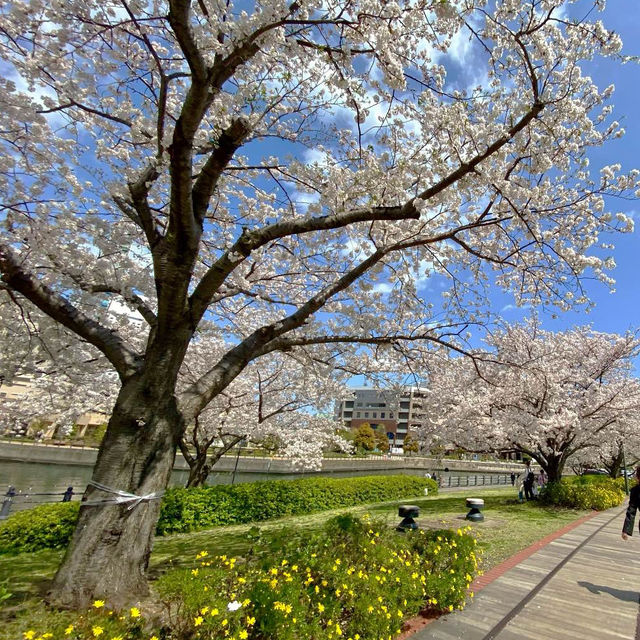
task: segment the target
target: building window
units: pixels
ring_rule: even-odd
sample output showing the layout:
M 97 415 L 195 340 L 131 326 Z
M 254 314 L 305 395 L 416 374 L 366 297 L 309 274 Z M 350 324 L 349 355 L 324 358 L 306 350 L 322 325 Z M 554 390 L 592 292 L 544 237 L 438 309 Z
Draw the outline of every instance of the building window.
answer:
M 361 417 L 361 413 L 362 412 L 358 411 L 355 413 L 356 417 L 356 418 L 360 418 Z
M 364 417 L 367 418 L 369 417 L 369 413 L 368 412 L 364 412 Z
M 383 419 L 384 419 L 386 414 L 384 413 L 386 412 L 381 412 L 380 416 L 382 420 Z
M 372 418 L 375 418 L 373 419 L 377 418 L 377 412 L 373 412 L 372 414 Z

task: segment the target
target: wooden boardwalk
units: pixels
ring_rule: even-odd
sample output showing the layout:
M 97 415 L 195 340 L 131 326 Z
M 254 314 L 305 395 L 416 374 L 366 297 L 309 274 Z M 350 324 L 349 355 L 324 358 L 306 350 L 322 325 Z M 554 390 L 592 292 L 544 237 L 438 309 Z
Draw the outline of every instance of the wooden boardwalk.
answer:
M 571 530 L 508 561 L 486 576 L 492 581 L 477 586 L 482 588 L 465 610 L 441 617 L 409 636 L 410 640 L 640 640 L 639 594 L 640 590 L 640 536 L 636 530 L 633 537 L 625 542 L 620 538 L 625 509 L 617 508 L 584 519 Z

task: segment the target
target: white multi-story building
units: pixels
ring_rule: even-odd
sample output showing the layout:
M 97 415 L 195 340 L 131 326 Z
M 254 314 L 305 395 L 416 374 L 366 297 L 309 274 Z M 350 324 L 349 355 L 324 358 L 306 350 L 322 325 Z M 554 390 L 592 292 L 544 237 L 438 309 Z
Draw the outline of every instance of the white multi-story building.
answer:
M 407 387 L 399 392 L 387 390 L 380 390 L 367 387 L 353 388 L 349 395 L 336 402 L 335 415 L 336 419 L 343 422 L 347 428 L 354 429 L 365 423 L 369 423 L 373 428 L 384 429 L 387 434 L 394 434 L 389 438 L 394 440 L 396 445 L 401 446 L 405 436 L 424 414 L 425 408 L 423 404 L 425 395 L 424 389 L 417 387 Z

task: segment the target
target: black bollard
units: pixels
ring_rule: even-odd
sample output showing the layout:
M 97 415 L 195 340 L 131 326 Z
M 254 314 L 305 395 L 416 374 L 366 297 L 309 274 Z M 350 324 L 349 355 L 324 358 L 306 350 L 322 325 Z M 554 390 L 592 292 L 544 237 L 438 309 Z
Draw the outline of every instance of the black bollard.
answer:
M 67 502 L 71 501 L 73 494 L 73 487 L 68 487 L 64 494 L 63 495 L 62 502 Z
M 403 518 L 402 522 L 398 526 L 396 530 L 401 532 L 418 529 L 418 526 L 414 519 L 414 518 L 419 516 L 419 507 L 414 505 L 400 505 L 398 515 Z

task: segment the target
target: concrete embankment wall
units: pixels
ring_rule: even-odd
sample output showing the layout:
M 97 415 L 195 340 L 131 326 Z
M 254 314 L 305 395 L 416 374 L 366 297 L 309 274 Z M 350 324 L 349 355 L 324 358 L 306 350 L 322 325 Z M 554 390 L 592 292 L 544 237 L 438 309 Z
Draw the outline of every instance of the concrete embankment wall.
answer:
M 522 468 L 521 464 L 467 460 L 440 459 L 419 457 L 397 457 L 373 456 L 366 458 L 329 458 L 323 460 L 321 472 L 376 471 L 401 471 L 406 469 L 431 471 L 473 471 L 487 473 L 508 473 Z M 61 446 L 36 443 L 0 441 L 0 461 L 8 461 L 50 464 L 74 465 L 91 467 L 96 463 L 97 449 L 92 448 Z M 237 460 L 237 471 L 247 473 L 292 474 L 298 471 L 289 459 L 241 456 Z M 216 464 L 215 469 L 220 472 L 233 471 L 236 466 L 236 455 L 225 456 Z M 188 466 L 183 457 L 177 454 L 174 470 L 187 470 Z

